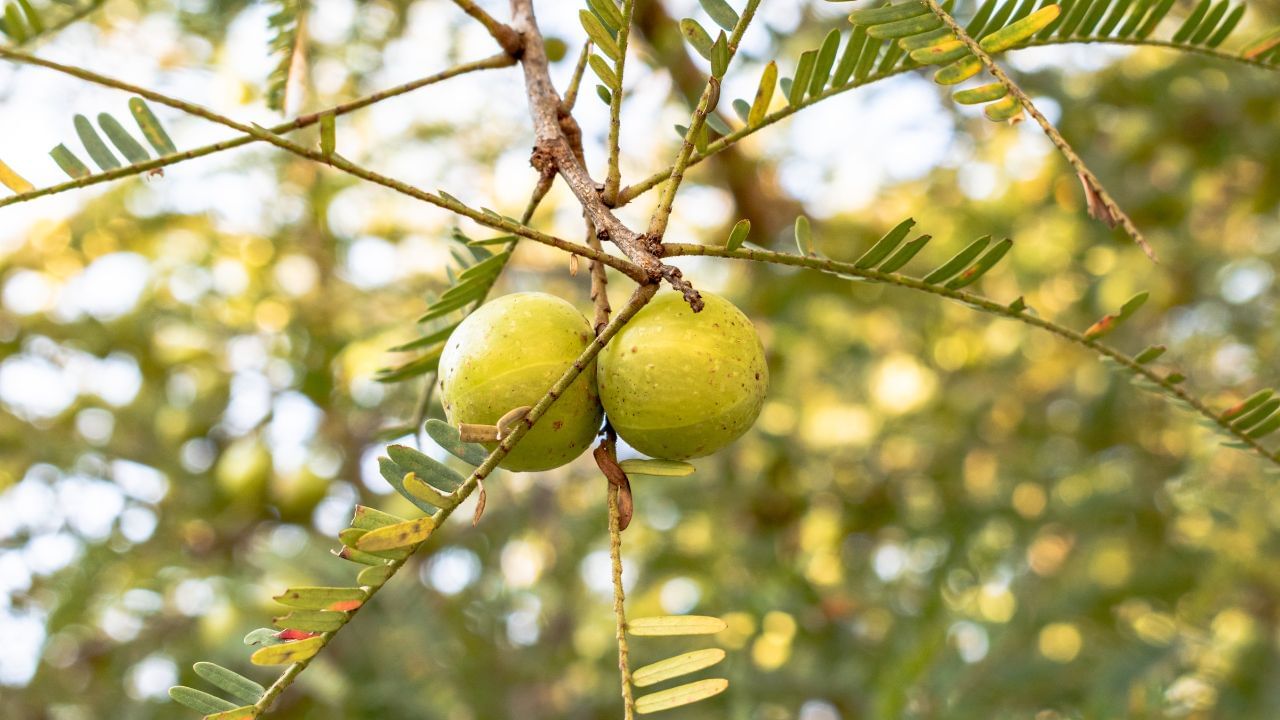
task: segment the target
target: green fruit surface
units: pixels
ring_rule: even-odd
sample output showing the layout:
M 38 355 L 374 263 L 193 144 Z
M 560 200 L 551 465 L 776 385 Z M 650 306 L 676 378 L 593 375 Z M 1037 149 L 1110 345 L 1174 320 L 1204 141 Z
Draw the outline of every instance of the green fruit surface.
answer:
M 762 407 L 769 381 L 763 347 L 751 321 L 728 300 L 703 291 L 704 308 L 695 314 L 678 292 L 661 292 L 636 315 L 603 350 L 599 357 L 598 383 L 602 402 L 612 426 L 629 445 L 650 457 L 678 460 L 708 455 L 730 444 L 752 426 Z
M 449 422 L 493 425 L 513 408 L 535 405 L 589 344 L 593 335 L 587 319 L 571 303 L 550 294 L 530 292 L 503 296 L 481 306 L 456 328 L 445 345 L 439 364 L 441 398 Z M 512 471 L 540 471 L 558 467 L 572 460 L 588 448 L 601 425 L 602 412 L 596 389 L 596 368 L 594 362 L 585 369 L 500 464 Z M 492 450 L 496 443 L 486 444 Z

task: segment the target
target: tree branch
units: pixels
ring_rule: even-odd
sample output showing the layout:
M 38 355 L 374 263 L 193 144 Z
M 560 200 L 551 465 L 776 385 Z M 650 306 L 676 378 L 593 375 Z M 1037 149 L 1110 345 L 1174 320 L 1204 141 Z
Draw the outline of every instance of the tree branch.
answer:
M 328 115 L 341 116 L 396 96 L 457 76 L 481 70 L 508 67 L 516 63 L 515 59 L 505 54 L 499 54 L 480 60 L 462 64 L 438 73 L 378 92 L 320 111 L 299 116 L 289 121 L 267 128 L 271 133 L 278 134 L 304 128 L 318 123 L 321 116 Z M 94 174 L 67 182 L 0 199 L 1 207 L 117 179 L 146 173 L 185 161 L 253 143 L 262 139 L 250 134 L 245 134 L 239 137 L 116 169 Z M 0 57 L 26 63 L 37 58 L 0 47 Z
M 1213 425 L 1273 464 L 1280 466 L 1280 453 L 1267 450 L 1258 439 L 1251 437 L 1182 387 L 1180 381 L 1161 375 L 1131 356 L 1086 335 L 1033 314 L 1004 305 L 975 294 L 928 283 L 908 276 L 859 268 L 855 264 L 816 257 L 745 248 L 729 250 L 722 247 L 688 244 L 666 244 L 663 249 L 667 256 L 713 256 L 801 267 L 841 276 L 851 276 L 911 289 L 958 301 L 982 312 L 1011 319 L 1049 332 L 1117 363 L 1128 372 L 1157 386 L 1163 394 L 1182 402 Z
M 952 32 L 981 62 L 987 70 L 1023 107 L 1032 117 L 1077 173 L 1083 185 L 1090 214 L 1111 227 L 1120 224 L 1128 235 L 1154 262 L 1157 258 L 1154 251 L 1127 213 L 1120 207 L 1062 135 L 1036 107 L 1030 98 L 1004 71 L 980 45 L 936 0 L 922 0 L 926 7 L 946 25 Z
M 602 189 L 590 176 L 575 149 L 575 140 L 580 141 L 581 130 L 572 115 L 564 110 L 564 106 L 551 81 L 542 37 L 535 18 L 531 0 L 511 0 L 514 27 L 524 35 L 524 50 L 520 58 L 536 139 L 532 160 L 533 166 L 543 172 L 553 170 L 562 176 L 590 219 L 601 239 L 611 241 L 646 274 L 645 283 L 665 279 L 682 292 L 696 311 L 702 308 L 702 299 L 676 268 L 663 264 L 658 256 L 660 243 L 651 237 L 633 231 L 620 221 L 604 203 L 600 194 Z
M 319 150 L 310 149 L 281 137 L 265 128 L 244 124 L 198 105 L 175 99 L 160 93 L 80 68 L 65 65 L 20 53 L 0 49 L 0 56 L 47 68 L 101 85 L 123 90 L 159 103 L 226 126 L 305 158 L 331 166 L 355 176 L 467 217 L 482 225 L 524 237 L 569 252 L 599 261 L 620 271 L 639 282 L 645 282 L 649 277 L 638 267 L 624 259 L 538 231 L 493 213 L 474 209 L 447 195 L 427 192 L 408 184 L 366 169 L 347 160 L 336 153 L 327 155 Z
M 512 28 L 495 19 L 471 0 L 452 0 L 456 5 L 467 14 L 481 23 L 507 54 L 514 59 L 518 58 L 523 48 L 523 37 Z

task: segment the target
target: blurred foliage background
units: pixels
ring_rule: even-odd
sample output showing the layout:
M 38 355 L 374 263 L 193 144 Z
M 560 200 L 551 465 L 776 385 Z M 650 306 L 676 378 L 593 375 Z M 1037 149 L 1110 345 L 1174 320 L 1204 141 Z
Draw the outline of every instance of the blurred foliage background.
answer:
M 1260 459 L 1224 448 L 1188 416 L 1131 387 L 1081 348 L 930 296 L 785 269 L 701 258 L 679 262 L 696 285 L 729 295 L 756 321 L 768 349 L 774 387 L 756 429 L 687 478 L 636 481 L 636 520 L 625 536 L 631 615 L 694 611 L 728 619 L 727 695 L 671 715 L 759 720 L 886 718 L 1270 718 L 1280 715 L 1280 498 Z M 375 457 L 409 423 L 422 387 L 372 381 L 446 276 L 454 221 L 442 212 L 269 149 L 251 148 L 173 167 L 164 178 L 138 179 L 4 210 L 0 255 L 0 718 L 188 717 L 164 692 L 203 658 L 252 674 L 240 636 L 276 614 L 269 597 L 287 584 L 340 584 L 351 571 L 327 552 L 355 502 L 412 515 L 377 475 Z M 811 216 L 820 252 L 849 260 L 905 215 L 938 238 L 928 257 L 940 260 L 980 233 L 1015 237 L 1013 253 L 979 288 L 1006 303 L 1021 294 L 1042 314 L 1080 329 L 1142 289 L 1153 301 L 1112 339 L 1131 352 L 1158 341 L 1195 391 L 1221 408 L 1276 380 L 1276 254 L 1280 244 L 1280 104 L 1275 73 L 1162 50 L 1091 47 L 1018 51 L 1008 63 L 1155 245 L 1160 265 L 1085 215 L 1079 184 L 1035 127 L 991 125 L 915 74 L 840 95 L 695 170 L 681 195 L 670 236 L 719 243 L 737 218 L 753 218 L 753 241 L 781 245 L 797 211 Z M 605 481 L 584 457 L 557 472 L 495 477 L 480 527 L 451 522 L 288 692 L 272 718 L 608 718 L 619 714 L 605 528 Z M 517 216 L 535 180 L 519 72 L 510 68 L 457 79 L 339 120 L 339 151 L 398 178 Z M 117 0 L 39 49 L 47 57 L 125 62 L 120 72 L 245 117 L 262 119 L 267 7 L 206 0 Z M 493 52 L 484 32 L 443 0 L 318 0 L 312 19 L 304 109 L 321 107 Z M 624 178 L 637 179 L 670 162 L 688 92 L 663 69 L 690 66 L 669 19 L 694 12 L 692 1 L 645 6 L 634 97 L 624 119 Z M 125 101 L 28 68 L 0 70 L 3 124 L 36 133 L 32 158 L 70 136 L 70 115 Z M 830 27 L 843 27 L 845 6 L 767 1 L 725 95 L 748 98 L 762 63 L 816 46 Z M 588 309 L 586 272 L 571 276 L 566 256 L 522 243 L 498 290 L 546 289 Z M 534 221 L 574 240 L 582 233 L 577 207 L 559 186 Z M 607 113 L 591 92 L 579 101 L 589 160 L 599 169 Z M 539 7 L 546 32 L 577 45 L 576 3 Z M 220 130 L 165 114 L 180 148 Z M 1246 22 L 1258 30 L 1280 20 L 1274 8 L 1253 4 Z M 672 650 L 635 640 L 632 658 L 645 663 Z M 22 104 L 34 85 L 49 88 L 43 109 Z M 0 154 L 22 152 L 21 133 L 5 133 Z M 623 218 L 642 220 L 654 198 L 645 195 Z M 574 53 L 553 68 L 563 89 Z

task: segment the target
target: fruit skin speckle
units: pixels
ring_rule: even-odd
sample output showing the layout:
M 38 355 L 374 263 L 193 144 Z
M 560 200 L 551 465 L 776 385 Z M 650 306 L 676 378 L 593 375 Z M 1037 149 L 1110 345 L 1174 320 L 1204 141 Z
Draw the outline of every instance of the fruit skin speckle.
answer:
M 447 341 L 439 362 L 440 394 L 449 423 L 492 424 L 513 408 L 534 405 L 587 347 L 592 330 L 586 318 L 569 302 L 547 293 L 531 292 L 506 295 L 483 305 L 462 322 Z M 500 466 L 515 471 L 540 471 L 559 467 L 580 455 L 590 444 L 603 419 L 596 387 L 596 364 L 587 367 L 503 461 Z M 496 443 L 485 444 L 492 450 Z
M 728 300 L 704 291 L 705 310 L 694 314 L 678 292 L 661 292 L 635 316 L 604 349 L 598 359 L 598 384 L 603 405 L 613 427 L 628 444 L 650 457 L 677 460 L 708 455 L 730 444 L 750 428 L 761 410 L 770 379 L 762 345 L 750 320 Z

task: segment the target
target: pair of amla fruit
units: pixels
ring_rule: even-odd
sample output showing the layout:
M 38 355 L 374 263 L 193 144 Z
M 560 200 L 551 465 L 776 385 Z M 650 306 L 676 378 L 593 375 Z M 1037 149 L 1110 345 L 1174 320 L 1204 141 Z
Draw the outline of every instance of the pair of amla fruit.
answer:
M 600 429 L 604 412 L 620 437 L 639 452 L 658 459 L 680 460 L 708 455 L 730 444 L 751 427 L 761 410 L 769 382 L 763 347 L 751 321 L 727 299 L 703 292 L 704 308 L 695 314 L 679 292 L 660 292 L 625 325 L 502 461 L 501 466 L 514 471 L 541 471 L 565 465 L 588 448 Z M 594 335 L 586 318 L 571 303 L 547 293 L 527 292 L 503 296 L 485 304 L 461 322 L 449 338 L 438 362 L 442 402 L 450 424 L 494 425 L 514 409 L 535 405 L 590 344 Z

